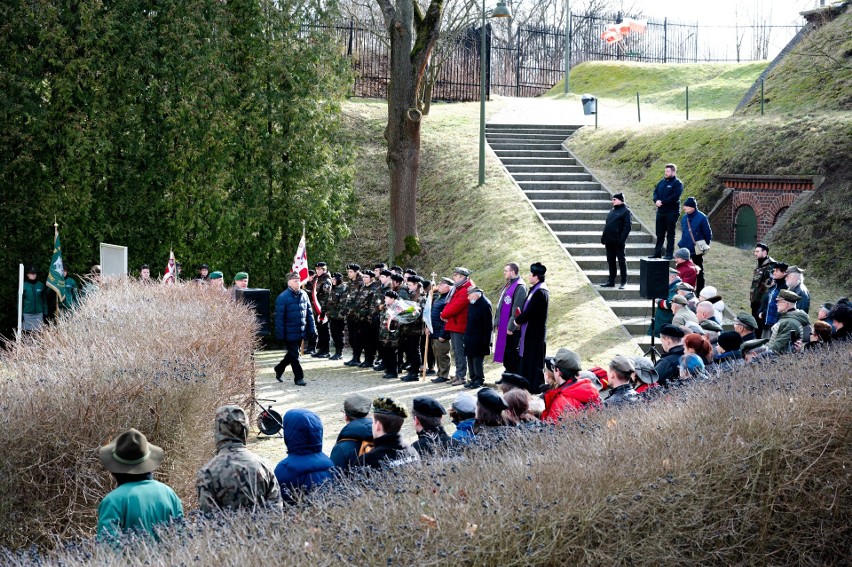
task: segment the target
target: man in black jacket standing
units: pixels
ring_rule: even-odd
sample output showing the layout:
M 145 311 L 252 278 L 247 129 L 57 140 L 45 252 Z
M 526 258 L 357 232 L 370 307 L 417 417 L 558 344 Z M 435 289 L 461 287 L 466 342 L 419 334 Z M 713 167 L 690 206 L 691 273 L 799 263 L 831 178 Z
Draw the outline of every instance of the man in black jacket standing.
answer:
M 665 258 L 671 260 L 674 254 L 675 230 L 680 212 L 680 198 L 683 191 L 683 184 L 676 176 L 676 164 L 666 164 L 664 177 L 656 186 L 653 193 L 653 200 L 657 209 L 656 220 L 656 243 L 654 253 L 650 258 L 660 258 L 662 255 L 663 241 L 666 240 L 666 253 Z
M 612 198 L 613 207 L 607 217 L 601 239 L 601 243 L 605 246 L 609 272 L 609 277 L 607 282 L 599 287 L 614 287 L 616 275 L 616 260 L 621 274 L 621 283 L 618 289 L 625 289 L 627 281 L 627 268 L 625 254 L 625 246 L 632 227 L 631 211 L 626 206 L 623 193 L 616 193 Z

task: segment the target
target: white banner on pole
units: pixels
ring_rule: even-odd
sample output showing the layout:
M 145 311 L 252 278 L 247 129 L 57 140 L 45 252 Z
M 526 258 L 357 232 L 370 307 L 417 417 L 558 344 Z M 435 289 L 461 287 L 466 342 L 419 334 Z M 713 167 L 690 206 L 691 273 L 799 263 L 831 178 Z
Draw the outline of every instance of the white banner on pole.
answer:
M 102 243 L 100 243 L 100 256 L 101 274 L 102 278 L 119 278 L 128 275 L 128 247 Z
M 25 274 L 25 269 L 23 264 L 19 264 L 19 275 L 18 298 L 18 307 L 17 324 L 16 341 L 20 340 L 22 328 L 22 319 L 23 297 L 23 289 Z

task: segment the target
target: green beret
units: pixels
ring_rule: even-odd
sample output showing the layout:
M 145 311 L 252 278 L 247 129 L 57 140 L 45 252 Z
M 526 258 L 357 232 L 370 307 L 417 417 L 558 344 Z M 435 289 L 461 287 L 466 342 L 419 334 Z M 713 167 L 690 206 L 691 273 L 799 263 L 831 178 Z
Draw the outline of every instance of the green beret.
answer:
M 223 275 L 221 271 L 215 271 L 209 274 L 209 279 L 219 279 L 223 278 Z
M 248 273 L 246 272 L 238 272 L 234 277 L 234 281 L 240 281 L 248 279 Z
M 764 345 L 770 341 L 766 338 L 762 338 L 760 339 L 755 339 L 744 342 L 740 347 L 740 352 L 744 355 L 749 352 Z
M 746 312 L 741 312 L 737 314 L 736 321 L 752 330 L 758 329 L 758 324 L 754 317 L 750 314 Z
M 779 292 L 776 300 L 783 300 L 794 304 L 802 298 L 800 296 L 790 290 L 784 289 Z

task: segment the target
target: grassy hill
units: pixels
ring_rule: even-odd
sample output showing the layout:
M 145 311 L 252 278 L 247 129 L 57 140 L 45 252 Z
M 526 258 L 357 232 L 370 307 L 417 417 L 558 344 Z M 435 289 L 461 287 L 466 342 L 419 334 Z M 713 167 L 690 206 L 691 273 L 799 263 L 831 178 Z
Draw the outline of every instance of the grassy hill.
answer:
M 570 82 L 571 93 L 590 93 L 600 98 L 628 104 L 635 103 L 635 95 L 639 92 L 642 105 L 653 105 L 657 110 L 686 111 L 685 87 L 689 86 L 689 98 L 690 112 L 693 116 L 712 117 L 728 116 L 732 113 L 746 91 L 754 82 L 767 65 L 766 61 L 741 63 L 657 64 L 603 61 L 582 63 L 571 69 Z M 564 97 L 564 81 L 561 81 L 546 94 L 553 97 Z
M 421 183 L 418 201 L 419 234 L 423 251 L 409 262 L 420 274 L 448 275 L 454 266 L 463 265 L 473 270 L 472 278 L 494 302 L 502 284 L 502 268 L 509 260 L 521 264 L 524 276 L 531 262 L 540 261 L 548 267 L 547 282 L 552 292 L 548 328 L 548 353 L 564 345 L 575 350 L 589 363 L 602 364 L 618 353 L 634 353 L 637 349 L 610 310 L 541 222 L 493 155 L 486 155 L 486 186 L 477 187 L 478 103 L 434 104 L 422 130 Z M 357 144 L 356 169 L 356 194 L 359 205 L 359 213 L 352 227 L 352 236 L 342 243 L 341 257 L 364 264 L 387 258 L 388 192 L 388 175 L 385 163 L 386 148 L 382 134 L 386 123 L 386 106 L 385 102 L 356 100 L 344 105 L 347 130 Z M 495 380 L 502 366 L 492 364 L 486 370 Z M 489 103 L 489 113 L 500 109 L 498 103 Z
M 806 36 L 767 76 L 764 83 L 764 112 L 773 114 L 786 113 L 796 115 L 824 111 L 852 111 L 852 33 L 852 9 L 847 8 L 845 13 Z M 759 94 L 750 100 L 740 113 L 751 115 L 760 114 Z

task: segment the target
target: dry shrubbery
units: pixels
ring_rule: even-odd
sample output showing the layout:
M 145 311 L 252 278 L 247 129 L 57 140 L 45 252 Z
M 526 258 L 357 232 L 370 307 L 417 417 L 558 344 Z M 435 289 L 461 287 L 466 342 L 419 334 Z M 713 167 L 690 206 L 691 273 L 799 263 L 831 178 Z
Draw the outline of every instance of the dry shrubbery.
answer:
M 474 449 L 462 459 L 418 465 L 345 483 L 311 499 L 311 505 L 286 509 L 283 515 L 229 515 L 207 520 L 194 517 L 182 531 L 168 533 L 160 545 L 146 544 L 122 556 L 86 543 L 39 557 L 49 563 L 89 561 L 105 565 L 177 564 L 258 565 L 284 563 L 301 565 L 370 564 L 434 565 L 438 564 L 517 565 L 594 564 L 842 564 L 848 562 L 852 532 L 852 458 L 849 346 L 838 346 L 827 352 L 780 359 L 669 393 L 652 403 L 620 411 L 603 410 L 590 413 L 554 432 L 519 435 L 490 450 Z M 36 555 L 0 556 L 0 562 L 28 564 Z
M 213 454 L 212 423 L 215 406 L 226 400 L 245 400 L 250 392 L 253 372 L 254 316 L 250 310 L 227 299 L 223 294 L 193 286 L 177 287 L 119 282 L 104 286 L 84 302 L 75 313 L 63 315 L 61 321 L 5 353 L 0 368 L 0 546 L 19 547 L 56 537 L 63 538 L 91 534 L 96 524 L 96 507 L 112 486 L 111 478 L 99 464 L 95 449 L 131 426 L 143 431 L 151 442 L 165 448 L 166 458 L 156 477 L 170 484 L 188 505 L 193 505 L 195 472 Z

